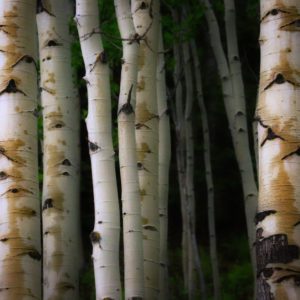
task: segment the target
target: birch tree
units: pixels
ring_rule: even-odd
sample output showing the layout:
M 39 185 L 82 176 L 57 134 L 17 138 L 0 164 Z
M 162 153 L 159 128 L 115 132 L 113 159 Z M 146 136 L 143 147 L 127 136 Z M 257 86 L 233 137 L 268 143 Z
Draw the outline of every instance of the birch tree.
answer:
M 156 79 L 158 41 L 159 0 L 146 0 L 148 1 L 132 0 L 132 7 L 133 19 L 136 31 L 139 37 L 140 44 L 138 64 L 138 75 L 136 97 L 136 119 L 135 119 L 137 151 L 139 184 L 142 204 L 141 208 L 143 232 L 144 270 L 145 294 L 145 299 L 157 299 L 159 292 L 159 224 L 158 201 L 158 119 L 157 102 Z
M 135 134 L 135 113 L 134 115 L 136 92 L 138 55 L 139 45 L 138 35 L 135 30 L 131 12 L 130 1 L 126 0 L 115 0 L 115 5 L 118 25 L 122 40 L 123 48 L 122 67 L 118 114 L 119 157 L 122 189 L 123 220 L 124 253 L 125 275 L 125 299 L 140 299 L 144 298 L 144 276 L 141 217 L 141 208 L 137 164 L 137 160 Z
M 217 20 L 212 8 L 209 0 L 200 0 L 200 3 L 205 4 L 205 16 L 208 24 L 210 41 L 217 64 L 219 75 L 221 80 L 224 104 L 233 142 L 235 153 L 241 175 L 244 199 L 248 234 L 253 266 L 255 259 L 253 245 L 255 241 L 255 229 L 253 225 L 253 220 L 256 212 L 257 204 L 257 190 L 253 170 L 253 166 L 251 158 L 248 138 L 248 133 L 246 117 L 244 94 L 239 63 L 239 59 L 236 36 L 234 22 L 232 19 L 232 13 L 231 8 L 227 8 L 226 28 L 229 59 L 227 61 L 221 40 L 220 32 Z M 228 6 L 229 0 L 226 3 Z
M 266 0 L 261 0 L 261 29 L 260 33 L 261 59 L 260 74 L 259 97 L 256 115 L 258 122 L 259 163 L 259 196 L 258 213 L 255 219 L 257 225 L 256 232 L 257 274 L 258 278 L 257 299 L 300 299 L 299 277 L 300 261 L 299 257 L 300 231 L 299 223 L 300 217 L 300 201 L 299 174 L 300 170 L 299 157 L 300 137 L 299 130 L 300 126 L 299 113 L 299 96 L 300 40 L 299 24 L 300 14 L 300 2 L 295 0 L 274 1 Z
M 167 98 L 166 81 L 163 36 L 162 25 L 160 20 L 159 33 L 158 60 L 157 63 L 157 91 L 159 123 L 159 160 L 158 179 L 159 185 L 158 185 L 160 233 L 160 272 L 159 276 L 160 280 L 160 292 L 159 296 L 161 300 L 168 299 L 168 248 L 167 244 L 168 238 L 168 206 L 169 184 L 169 172 L 171 153 L 171 142 L 170 129 L 169 112 L 167 104 Z
M 114 152 L 112 143 L 111 120 L 111 101 L 109 75 L 108 59 L 102 43 L 99 25 L 99 18 L 98 1 L 94 0 L 76 0 L 76 20 L 85 67 L 86 73 L 84 78 L 87 82 L 88 98 L 88 114 L 86 121 L 91 162 L 94 195 L 95 221 L 93 232 L 89 235 L 93 246 L 93 258 L 96 288 L 96 299 L 102 299 L 106 298 L 115 299 L 120 299 L 119 248 L 119 241 L 120 227 L 118 197 L 115 170 Z
M 37 76 L 35 63 L 36 59 L 35 46 L 35 21 L 36 1 L 29 0 L 21 1 L 0 1 L 0 23 L 1 27 L 0 34 L 1 43 L 0 48 L 0 119 L 1 127 L 0 134 L 0 175 L 1 185 L 0 189 L 1 205 L 0 240 L 0 299 L 41 299 L 41 251 L 40 228 L 40 207 L 38 194 L 37 137 L 36 117 L 37 101 Z
M 40 84 L 41 90 L 41 101 L 43 109 L 44 137 L 43 146 L 44 160 L 43 193 L 42 200 L 43 222 L 43 271 L 44 299 L 79 299 L 79 272 L 80 252 L 79 191 L 79 104 L 72 79 L 69 27 L 66 8 L 68 4 L 66 0 L 51 0 L 46 2 L 40 1 L 39 6 L 39 11 L 37 18 L 39 41 L 41 80 Z

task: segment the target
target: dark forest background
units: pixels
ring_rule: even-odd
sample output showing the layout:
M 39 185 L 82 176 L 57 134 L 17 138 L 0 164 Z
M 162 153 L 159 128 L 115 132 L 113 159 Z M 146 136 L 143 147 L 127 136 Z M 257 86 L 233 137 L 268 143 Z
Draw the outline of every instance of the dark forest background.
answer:
M 204 16 L 204 11 L 197 0 L 189 1 L 164 0 L 161 4 L 161 8 L 166 56 L 167 81 L 169 92 L 169 101 L 174 101 L 172 90 L 174 86 L 172 74 L 174 65 L 172 46 L 175 35 L 182 41 L 191 37 L 195 38 L 201 60 L 204 98 L 207 107 L 211 137 L 211 143 L 213 174 L 215 190 L 216 224 L 219 262 L 222 284 L 222 299 L 250 299 L 253 291 L 253 279 L 248 248 L 242 192 L 240 178 L 231 140 L 224 108 L 219 78 L 215 61 L 209 42 L 207 25 Z M 89 239 L 89 234 L 92 230 L 94 221 L 93 216 L 93 196 L 86 128 L 84 119 L 87 114 L 87 100 L 85 84 L 82 78 L 84 74 L 84 68 L 75 24 L 70 19 L 70 27 L 74 36 L 73 51 L 73 66 L 75 70 L 81 102 L 81 155 L 82 159 L 81 168 L 81 203 L 82 233 L 84 246 L 85 264 L 81 278 L 81 287 L 82 299 L 95 299 L 93 272 L 91 257 L 92 248 Z M 246 94 L 246 101 L 249 124 L 249 132 L 252 132 L 252 121 L 255 109 L 259 74 L 259 5 L 258 0 L 236 0 L 236 16 L 239 48 Z M 201 123 L 199 109 L 195 101 L 194 106 L 193 125 L 195 144 L 195 178 L 197 238 L 201 253 L 201 258 L 205 274 L 208 291 L 212 296 L 212 282 L 209 258 L 206 185 L 205 181 Z M 175 157 L 175 154 L 172 158 L 170 170 L 169 219 L 169 277 L 170 299 L 185 299 L 186 295 L 183 285 L 183 277 L 181 265 L 181 219 L 180 204 Z M 122 49 L 112 0 L 104 1 L 99 1 L 102 36 L 111 69 L 111 81 L 113 112 L 114 143 L 117 150 L 117 106 L 120 77 Z M 183 3 L 189 3 L 192 13 L 180 24 L 174 24 L 171 17 L 170 6 L 176 7 L 180 10 Z M 211 0 L 217 16 L 223 40 L 225 42 L 224 9 L 222 0 Z M 175 138 L 174 127 L 172 123 L 172 153 L 175 153 Z M 118 171 L 118 154 L 116 149 L 116 167 Z M 254 144 L 251 139 L 252 150 Z

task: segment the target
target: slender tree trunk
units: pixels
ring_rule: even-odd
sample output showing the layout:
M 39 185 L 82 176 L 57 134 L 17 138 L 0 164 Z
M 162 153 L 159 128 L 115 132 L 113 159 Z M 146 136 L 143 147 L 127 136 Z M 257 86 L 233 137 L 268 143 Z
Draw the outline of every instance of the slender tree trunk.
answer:
M 158 120 L 157 103 L 156 80 L 156 69 L 158 42 L 158 28 L 159 0 L 146 0 L 148 1 L 132 0 L 132 8 L 134 24 L 140 40 L 140 45 L 138 67 L 138 81 L 136 97 L 136 134 L 139 183 L 140 186 L 143 232 L 144 268 L 145 292 L 145 299 L 157 299 L 159 294 L 159 226 L 158 203 Z
M 41 251 L 40 228 L 40 208 L 38 191 L 37 136 L 36 118 L 37 98 L 37 78 L 35 62 L 36 58 L 35 37 L 36 28 L 35 21 L 36 1 L 29 0 L 21 1 L 1 1 L 0 6 L 1 24 L 0 37 L 1 41 L 0 50 L 0 67 L 1 71 L 0 80 L 0 121 L 1 125 L 0 136 L 0 174 L 1 186 L 0 190 L 1 200 L 0 253 L 0 280 L 1 284 L 0 299 L 41 299 Z
M 247 226 L 251 255 L 253 266 L 255 266 L 255 258 L 253 245 L 255 241 L 255 229 L 253 225 L 253 220 L 256 212 L 257 204 L 257 189 L 253 169 L 249 145 L 245 106 L 245 100 L 239 60 L 234 20 L 232 18 L 233 15 L 232 8 L 228 9 L 226 5 L 227 11 L 226 26 L 227 30 L 229 65 L 228 65 L 222 45 L 218 24 L 209 0 L 200 0 L 206 7 L 205 13 L 209 28 L 209 33 L 211 44 L 217 63 L 219 74 L 221 79 L 224 102 L 236 156 L 241 176 L 243 189 Z
M 261 0 L 261 29 L 260 33 L 261 55 L 259 98 L 256 114 L 258 122 L 259 162 L 259 198 L 258 213 L 255 219 L 257 227 L 256 232 L 257 274 L 258 278 L 257 293 L 257 299 L 300 299 L 299 278 L 300 262 L 299 257 L 300 235 L 300 197 L 299 176 L 300 172 L 299 155 L 300 136 L 299 101 L 300 40 L 299 26 L 300 12 L 300 2 L 295 0 L 273 1 Z
M 116 13 L 120 32 L 123 40 L 123 50 L 121 82 L 118 113 L 119 147 L 119 154 L 121 178 L 122 190 L 123 218 L 124 253 L 125 273 L 125 299 L 142 299 L 144 296 L 144 277 L 143 256 L 142 235 L 141 212 L 141 207 L 137 166 L 137 160 L 135 134 L 135 117 L 134 112 L 135 106 L 137 75 L 138 51 L 139 47 L 131 13 L 130 0 L 115 0 Z
M 50 0 L 44 7 L 41 2 L 37 16 L 41 74 L 41 99 L 43 110 L 44 132 L 44 166 L 42 207 L 43 215 L 43 268 L 44 299 L 79 299 L 79 293 L 79 236 L 79 160 L 79 104 L 76 96 L 72 78 L 71 59 L 68 28 L 68 21 L 65 9 L 67 2 L 63 0 Z
M 194 66 L 195 80 L 197 95 L 198 102 L 200 109 L 202 125 L 203 139 L 204 155 L 205 173 L 207 189 L 208 201 L 208 216 L 209 230 L 210 252 L 211 261 L 213 274 L 214 294 L 214 299 L 221 299 L 221 294 L 220 279 L 218 259 L 217 250 L 217 246 L 215 224 L 214 194 L 214 189 L 212 171 L 211 161 L 210 146 L 210 138 L 208 120 L 207 113 L 203 97 L 202 85 L 201 70 L 200 64 L 198 56 L 196 44 L 192 39 L 191 44 Z
M 158 49 L 159 53 L 157 65 L 157 92 L 158 104 L 159 126 L 159 172 L 158 181 L 159 209 L 160 231 L 160 292 L 159 296 L 161 300 L 168 299 L 168 254 L 167 256 L 168 250 L 167 244 L 168 238 L 168 205 L 169 183 L 169 172 L 171 153 L 171 139 L 170 132 L 169 111 L 167 105 L 167 99 L 165 71 L 164 48 L 163 42 L 162 25 L 160 21 L 159 36 L 159 45 Z
M 111 116 L 111 101 L 109 77 L 109 69 L 107 60 L 107 56 L 103 48 L 99 26 L 99 18 L 98 1 L 94 0 L 76 0 L 76 19 L 84 61 L 86 72 L 85 79 L 87 83 L 88 95 L 88 115 L 86 120 L 91 161 L 94 194 L 95 214 L 95 222 L 94 229 L 90 236 L 93 247 L 93 257 L 96 288 L 96 300 L 105 298 L 116 299 L 120 298 L 119 246 L 120 227 L 118 197 L 115 170 L 114 152 L 112 143 Z

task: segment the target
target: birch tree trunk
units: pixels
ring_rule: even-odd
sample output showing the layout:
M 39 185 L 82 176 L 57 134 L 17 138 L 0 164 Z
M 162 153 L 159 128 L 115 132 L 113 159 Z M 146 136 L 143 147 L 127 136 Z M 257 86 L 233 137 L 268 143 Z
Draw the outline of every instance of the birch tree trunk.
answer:
M 41 251 L 40 228 L 40 208 L 38 191 L 37 138 L 37 122 L 36 118 L 37 98 L 37 77 L 35 63 L 36 56 L 35 39 L 36 26 L 35 21 L 36 1 L 30 0 L 21 1 L 0 1 L 0 38 L 1 42 L 0 49 L 0 115 L 0 178 L 1 182 L 0 191 L 1 202 L 0 243 L 0 299 L 41 299 Z
M 140 299 L 144 298 L 144 277 L 143 254 L 142 235 L 141 212 L 141 198 L 139 188 L 136 147 L 135 134 L 135 117 L 134 112 L 135 108 L 137 76 L 138 52 L 139 47 L 136 33 L 133 22 L 129 0 L 115 0 L 115 5 L 118 24 L 122 39 L 123 47 L 121 82 L 118 113 L 119 147 L 119 155 L 122 191 L 123 217 L 124 253 L 125 273 L 125 299 Z
M 157 103 L 156 80 L 156 69 L 158 42 L 159 0 L 149 0 L 145 1 L 137 0 L 132 0 L 132 9 L 134 25 L 139 38 L 140 44 L 138 66 L 138 78 L 136 98 L 136 132 L 137 152 L 138 164 L 137 162 L 141 199 L 141 204 L 143 232 L 144 270 L 145 292 L 145 299 L 157 299 L 159 294 L 159 224 L 158 201 L 158 120 Z
M 44 3 L 40 1 L 37 17 L 41 75 L 41 101 L 43 109 L 44 135 L 43 151 L 44 155 L 44 167 L 42 204 L 43 218 L 43 276 L 44 294 L 43 299 L 79 299 L 79 263 L 81 259 L 80 255 L 79 198 L 79 123 L 79 103 L 72 79 L 69 27 L 66 8 L 67 0 L 51 0 Z
M 92 170 L 95 212 L 95 222 L 94 229 L 90 236 L 93 247 L 93 258 L 96 288 L 96 299 L 120 299 L 119 245 L 120 224 L 118 198 L 115 170 L 114 152 L 112 143 L 111 118 L 111 101 L 109 75 L 107 56 L 103 48 L 99 25 L 99 18 L 98 1 L 94 0 L 76 0 L 76 18 L 80 41 L 86 72 L 85 79 L 87 83 L 88 97 L 88 115 L 86 121 L 87 127 Z
M 196 44 L 194 40 L 190 42 L 192 53 L 194 65 L 195 82 L 196 86 L 197 97 L 201 115 L 202 127 L 203 139 L 204 155 L 205 173 L 207 189 L 208 201 L 208 213 L 209 233 L 210 255 L 213 274 L 214 298 L 215 300 L 221 299 L 221 294 L 220 279 L 218 259 L 217 252 L 217 246 L 215 224 L 214 194 L 214 188 L 212 172 L 210 149 L 210 138 L 208 120 L 207 113 L 203 97 L 202 85 L 201 70 L 200 64 L 198 56 Z
M 217 20 L 213 11 L 209 0 L 199 0 L 206 6 L 205 14 L 209 28 L 209 33 L 211 45 L 216 59 L 219 73 L 221 80 L 223 94 L 223 98 L 236 156 L 242 181 L 245 208 L 249 243 L 253 266 L 255 266 L 255 257 L 253 245 L 255 241 L 255 229 L 253 225 L 253 220 L 256 212 L 257 204 L 257 189 L 253 169 L 253 164 L 251 158 L 247 125 L 246 119 L 245 100 L 241 75 L 234 20 L 232 19 L 233 13 L 228 7 L 229 0 L 225 3 L 227 9 L 226 28 L 228 43 L 229 66 L 225 55 L 222 44 Z
M 160 282 L 160 292 L 159 296 L 161 300 L 168 299 L 168 254 L 167 256 L 168 250 L 167 244 L 168 240 L 168 206 L 169 184 L 169 172 L 171 153 L 171 141 L 170 130 L 169 111 L 167 105 L 167 98 L 165 66 L 162 26 L 160 21 L 159 32 L 159 39 L 157 69 L 157 91 L 159 123 L 159 166 L 158 183 L 159 181 L 158 190 L 159 204 L 160 238 L 160 276 L 159 274 Z
M 259 99 L 256 113 L 256 117 L 259 123 L 258 127 L 259 155 L 259 198 L 258 213 L 255 219 L 257 225 L 256 234 L 257 272 L 258 279 L 257 292 L 258 299 L 300 299 L 299 279 L 300 275 L 300 259 L 299 255 L 300 237 L 300 228 L 299 224 L 300 216 L 300 190 L 299 183 L 300 165 L 299 161 L 300 137 L 299 101 L 300 91 L 299 85 L 300 55 L 300 34 L 299 30 L 300 8 L 300 2 L 296 0 L 277 1 L 273 0 L 261 0 L 261 30 L 260 34 L 261 56 Z

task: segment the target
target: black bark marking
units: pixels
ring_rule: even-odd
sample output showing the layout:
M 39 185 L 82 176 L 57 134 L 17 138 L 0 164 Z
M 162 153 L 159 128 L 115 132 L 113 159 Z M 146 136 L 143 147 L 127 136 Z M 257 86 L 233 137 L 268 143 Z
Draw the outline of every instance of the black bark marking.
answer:
M 0 155 L 2 155 L 7 158 L 7 159 L 16 163 L 21 163 L 16 160 L 12 158 L 6 154 L 6 150 L 2 147 L 0 145 Z
M 8 238 L 4 238 L 0 239 L 1 242 L 5 242 L 8 241 Z
M 294 224 L 294 227 L 300 225 L 300 221 L 298 221 L 298 222 Z
M 274 272 L 273 268 L 266 268 L 262 270 L 262 273 L 265 278 L 268 279 L 272 276 Z
M 149 172 L 149 170 L 145 168 L 143 164 L 140 162 L 138 162 L 137 165 L 137 169 L 140 171 L 144 170 L 145 171 Z
M 64 159 L 66 160 L 63 160 L 61 164 L 65 166 L 71 166 L 72 165 L 70 161 L 68 159 Z
M 263 17 L 262 16 L 261 22 L 266 18 L 271 15 L 274 16 L 279 14 L 280 13 L 290 13 L 286 11 L 279 8 L 275 8 L 267 12 L 266 13 Z
M 48 47 L 52 47 L 61 46 L 63 45 L 56 40 L 49 40 L 46 45 Z
M 102 250 L 101 243 L 101 236 L 99 232 L 94 231 L 90 233 L 90 239 L 92 243 L 92 244 L 99 243 L 99 246 Z
M 61 282 L 59 283 L 58 284 L 58 289 L 63 290 L 71 290 L 69 289 L 75 290 L 74 284 L 73 286 L 71 283 L 65 282 Z
M 12 67 L 12 68 L 19 64 L 20 62 L 24 61 L 26 63 L 31 64 L 29 63 L 34 63 L 36 69 L 38 69 L 38 68 L 37 64 L 32 56 L 26 55 L 21 56 L 11 67 Z
M 135 123 L 135 128 L 137 129 L 141 129 L 143 127 L 147 128 L 145 129 L 150 129 L 150 127 L 146 125 L 141 123 L 137 123 L 136 125 Z
M 256 243 L 257 270 L 257 275 L 259 276 L 269 263 L 281 263 L 285 264 L 299 258 L 299 250 L 298 246 L 294 245 L 289 245 L 287 235 L 283 234 L 276 234 L 263 239 L 264 240 L 257 240 Z
M 64 122 L 60 121 L 58 122 L 56 122 L 53 126 L 52 124 L 51 129 L 60 129 L 64 127 L 65 127 L 65 126 Z
M 90 150 L 93 152 L 95 152 L 101 148 L 97 145 L 97 144 L 90 141 L 88 141 L 88 145 Z
M 143 10 L 148 8 L 149 7 L 147 3 L 143 1 L 140 6 L 139 9 Z
M 293 274 L 289 275 L 283 276 L 282 277 L 275 281 L 275 283 L 282 283 L 284 281 L 291 279 L 293 279 L 294 283 L 294 285 L 299 286 L 300 286 L 300 275 L 298 274 L 299 275 Z
M 71 175 L 67 172 L 63 172 L 62 175 L 65 176 L 69 176 Z
M 32 259 L 40 261 L 42 257 L 40 253 L 36 250 L 32 250 L 27 253 Z
M 300 147 L 298 147 L 298 149 L 284 156 L 282 159 L 283 160 L 289 157 L 294 155 L 295 154 L 298 156 L 300 156 Z
M 49 198 L 45 200 L 42 208 L 43 211 L 47 209 L 55 207 L 53 205 L 53 199 Z
M 272 84 L 282 84 L 286 82 L 286 80 L 282 74 L 280 73 L 278 73 L 275 78 L 275 79 L 270 82 L 264 89 L 264 91 L 268 89 L 272 86 L 274 85 Z
M 24 95 L 25 96 L 27 95 L 21 90 L 17 88 L 16 83 L 14 79 L 11 79 L 8 83 L 6 87 L 1 91 L 0 90 L 0 95 L 4 94 L 5 93 L 20 93 Z
M 37 13 L 40 13 L 45 12 L 51 16 L 56 16 L 52 13 L 47 9 L 45 7 L 43 3 L 43 0 L 38 0 L 37 5 Z
M 143 229 L 151 231 L 158 231 L 156 227 L 151 225 L 143 225 Z
M 2 171 L 0 173 L 0 180 L 4 180 L 8 178 L 8 174 L 7 176 L 6 172 Z
M 283 29 L 284 28 L 292 25 L 298 28 L 300 27 L 300 19 L 297 19 L 291 22 L 281 26 L 280 29 Z
M 267 210 L 265 211 L 264 211 L 257 213 L 254 219 L 254 221 L 256 225 L 260 222 L 262 221 L 268 216 L 272 214 L 274 214 L 278 211 L 274 210 Z
M 271 292 L 271 290 L 270 286 L 262 276 L 260 276 L 257 280 L 257 300 L 274 300 L 274 298 Z
M 259 240 L 263 238 L 263 227 L 262 229 L 261 227 L 257 229 L 256 232 L 256 240 Z
M 95 63 L 90 64 L 91 67 L 90 72 L 92 72 L 97 64 L 99 62 L 103 64 L 106 64 L 108 62 L 107 53 L 106 55 L 105 51 L 103 51 L 99 54 L 98 54 L 94 62 Z
M 128 44 L 130 45 L 134 43 L 135 42 L 137 42 L 137 44 L 140 44 L 140 40 L 143 38 L 137 33 L 135 33 L 129 40 Z M 123 63 L 125 63 L 124 59 L 123 58 Z
M 261 121 L 261 117 L 257 115 L 257 116 L 254 117 L 254 121 L 258 122 L 263 128 L 268 128 L 268 126 L 264 124 L 262 120 Z
M 274 132 L 270 127 L 269 127 L 267 131 L 267 135 L 266 137 L 263 141 L 260 146 L 263 147 L 267 140 L 273 140 L 277 138 L 282 139 L 280 140 L 284 140 L 285 139 L 275 133 Z
M 118 115 L 122 112 L 127 115 L 129 115 L 133 113 L 134 113 L 133 106 L 132 108 L 131 101 L 131 97 L 133 88 L 133 84 L 132 84 L 128 93 L 127 102 L 124 104 L 123 104 L 118 113 Z

